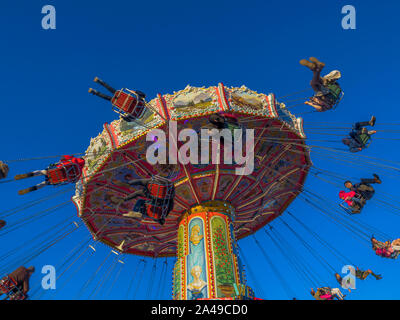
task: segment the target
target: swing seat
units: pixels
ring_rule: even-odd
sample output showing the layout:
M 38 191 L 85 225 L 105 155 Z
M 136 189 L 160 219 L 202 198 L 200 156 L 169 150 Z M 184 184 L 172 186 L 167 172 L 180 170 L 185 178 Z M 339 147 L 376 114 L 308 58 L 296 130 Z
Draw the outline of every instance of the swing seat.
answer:
M 145 215 L 151 219 L 163 225 L 167 216 L 168 216 L 168 210 L 169 210 L 168 206 L 165 206 L 155 205 L 151 203 L 147 202 L 145 205 Z
M 15 289 L 16 283 L 11 278 L 7 277 L 0 280 L 0 292 L 4 294 L 6 294 L 12 290 L 14 287 Z
M 10 300 L 25 300 L 26 296 L 22 293 L 20 289 L 19 289 L 15 280 L 8 276 L 0 280 L 0 292 L 9 296 Z
M 394 251 L 390 257 L 392 259 L 397 259 L 399 257 L 400 253 L 400 251 Z
M 362 143 L 362 149 L 368 148 L 371 143 L 372 138 L 371 137 L 370 135 L 366 134 L 360 134 L 359 137 Z
M 328 91 L 324 94 L 324 100 L 330 105 L 332 105 L 332 109 L 336 109 L 337 106 L 342 99 L 344 95 L 343 91 L 342 90 L 337 82 L 333 82 L 335 83 L 329 83 L 324 86 L 324 89 Z
M 325 94 L 321 96 L 317 96 L 315 95 L 310 98 L 309 101 L 314 103 L 320 106 L 323 109 L 320 111 L 334 110 L 336 109 L 338 105 L 341 101 L 343 99 L 344 93 L 343 91 L 340 91 L 340 93 L 334 92 L 328 88 L 328 93 Z
M 47 173 L 47 177 L 49 184 L 54 185 L 58 185 L 70 183 L 75 183 L 79 178 L 81 174 L 81 171 L 78 165 L 74 163 L 69 161 L 62 163 L 56 165 L 59 167 L 51 168 L 49 169 Z
M 155 220 L 160 220 L 163 216 L 164 218 L 165 212 L 166 210 L 161 206 L 155 206 L 151 204 L 146 204 L 146 215 L 151 218 Z
M 148 190 L 151 196 L 158 199 L 168 199 L 172 198 L 172 186 L 170 185 L 162 185 L 158 183 L 149 183 L 148 186 Z
M 171 199 L 158 199 L 152 198 L 154 199 L 149 199 L 145 200 L 145 204 L 144 213 L 145 215 L 153 220 L 158 222 L 161 224 L 163 224 L 170 211 L 172 208 L 173 200 Z
M 141 96 L 140 96 L 134 91 L 127 89 L 122 89 L 116 91 L 111 101 L 113 107 L 113 111 L 117 112 L 126 119 L 138 119 L 144 115 L 145 109 L 145 105 L 143 100 Z
M 148 191 L 151 196 L 156 199 L 169 199 L 173 198 L 174 194 L 174 187 L 170 180 L 167 179 L 157 175 L 153 176 L 152 175 L 152 180 L 148 183 L 147 188 Z
M 382 250 L 386 250 L 388 249 L 384 248 L 378 246 L 374 251 L 375 251 L 375 254 L 383 258 L 392 259 L 397 259 L 400 254 L 400 251 L 395 251 L 389 255 L 383 254 Z
M 356 193 L 354 197 L 351 199 L 356 199 L 351 201 L 356 202 L 359 207 L 359 212 L 356 211 L 354 207 L 355 206 L 349 206 L 345 200 L 344 200 L 339 204 L 346 212 L 347 213 L 351 215 L 354 214 L 361 213 L 361 211 L 366 203 L 366 201 L 362 196 L 361 194 Z

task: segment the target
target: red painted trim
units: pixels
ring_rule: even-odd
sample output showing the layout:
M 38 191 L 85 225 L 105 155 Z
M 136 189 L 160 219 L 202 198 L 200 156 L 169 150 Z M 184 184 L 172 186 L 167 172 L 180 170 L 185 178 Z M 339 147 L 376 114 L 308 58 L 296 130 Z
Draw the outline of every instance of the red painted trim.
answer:
M 169 110 L 167 106 L 167 104 L 165 100 L 161 95 L 162 94 L 157 94 L 157 99 L 158 97 L 157 104 L 158 108 L 160 112 L 160 114 L 164 115 L 164 117 L 166 120 L 170 120 L 170 115 Z
M 105 129 L 108 134 L 113 148 L 116 149 L 118 146 L 118 139 L 113 130 L 112 126 L 107 123 L 105 123 L 104 126 Z
M 220 109 L 220 110 L 225 111 L 231 110 L 230 105 L 227 100 L 225 92 L 225 88 L 222 82 L 218 84 L 218 85 L 216 88 L 216 92 L 218 97 L 218 101 Z M 227 108 L 224 107 L 225 104 Z M 221 90 L 222 96 L 220 93 Z

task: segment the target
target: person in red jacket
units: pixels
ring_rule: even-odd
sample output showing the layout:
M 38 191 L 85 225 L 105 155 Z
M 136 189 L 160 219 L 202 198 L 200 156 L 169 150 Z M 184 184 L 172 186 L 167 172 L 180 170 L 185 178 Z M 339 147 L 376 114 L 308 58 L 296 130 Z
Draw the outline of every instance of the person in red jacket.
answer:
M 35 272 L 35 268 L 32 266 L 28 268 L 21 266 L 7 276 L 3 277 L 0 281 L 0 295 L 5 294 L 9 297 L 10 300 L 25 300 L 29 291 L 29 282 L 31 275 Z
M 58 185 L 68 183 L 73 183 L 78 181 L 81 176 L 83 168 L 85 164 L 85 160 L 83 158 L 79 158 L 69 155 L 65 155 L 61 157 L 59 162 L 55 164 L 51 164 L 47 169 L 43 170 L 38 170 L 34 171 L 24 174 L 16 175 L 14 179 L 19 180 L 32 177 L 41 175 L 45 176 L 45 181 L 42 182 L 34 186 L 19 191 L 18 193 L 21 195 L 40 189 L 47 185 Z
M 389 240 L 385 242 L 379 241 L 373 236 L 371 238 L 372 249 L 374 250 L 375 254 L 379 256 L 384 258 L 397 259 L 400 255 L 400 247 L 397 245 L 400 244 L 400 239 L 397 239 L 393 241 L 389 241 Z
M 343 200 L 347 203 L 348 206 L 352 208 L 352 213 L 360 213 L 362 209 L 365 204 L 365 200 L 361 197 L 356 197 L 356 192 L 354 191 L 344 192 L 346 191 L 340 191 L 339 194 L 339 198 Z
M 332 300 L 335 298 L 338 300 L 344 300 L 345 294 L 344 296 L 338 288 L 323 287 L 321 288 L 317 288 L 317 289 L 316 293 L 312 287 L 311 290 L 311 295 L 317 300 Z

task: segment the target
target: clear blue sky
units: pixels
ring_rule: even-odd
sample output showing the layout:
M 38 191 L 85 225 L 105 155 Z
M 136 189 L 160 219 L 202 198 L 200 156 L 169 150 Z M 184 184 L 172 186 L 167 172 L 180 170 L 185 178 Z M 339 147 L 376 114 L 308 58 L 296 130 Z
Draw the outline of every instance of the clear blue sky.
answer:
M 390 139 L 398 138 L 397 126 L 378 125 L 385 123 L 398 123 L 398 83 L 400 47 L 398 34 L 400 5 L 398 1 L 202 1 L 75 1 L 2 0 L 0 7 L 0 33 L 3 45 L 0 52 L 2 141 L 0 159 L 9 160 L 83 152 L 88 146 L 90 139 L 102 131 L 102 124 L 116 119 L 108 104 L 87 94 L 95 75 L 118 87 L 137 88 L 147 93 L 149 97 L 182 89 L 188 84 L 195 86 L 210 86 L 222 82 L 229 87 L 243 85 L 260 92 L 274 92 L 278 97 L 307 88 L 311 73 L 298 63 L 299 59 L 315 56 L 327 63 L 326 69 L 336 68 L 342 71 L 341 84 L 346 94 L 338 110 L 325 113 L 304 114 L 305 128 L 310 140 L 341 140 L 340 136 L 315 134 L 323 130 L 306 129 L 332 123 L 334 127 L 345 127 L 358 120 L 368 120 L 373 113 L 377 118 L 378 137 Z M 358 284 L 348 299 L 399 299 L 398 261 L 386 260 L 377 257 L 368 246 L 359 242 L 298 199 L 288 209 L 363 268 L 372 268 L 385 277 L 382 281 L 368 280 Z M 140 257 L 120 257 L 126 262 L 115 286 L 111 289 L 113 278 L 107 280 L 101 292 L 96 295 L 96 285 L 115 260 L 111 255 L 81 298 L 124 298 L 133 275 L 138 270 L 129 298 L 154 298 L 159 289 L 161 299 L 170 299 L 173 258 L 169 259 L 165 283 L 160 285 L 162 261 L 157 261 L 155 277 L 151 276 L 153 261 L 148 258 L 142 281 L 138 283 L 142 266 L 137 267 Z M 0 263 L 1 268 L 32 252 L 41 240 L 30 241 L 42 232 L 70 218 L 77 220 L 75 207 L 71 204 L 0 237 L 0 255 L 27 242 L 26 246 Z M 58 292 L 40 293 L 33 298 L 73 299 L 77 297 L 86 280 L 90 279 L 110 250 L 98 243 L 96 254 L 74 275 L 75 268 L 88 256 L 88 252 L 58 281 Z M 252 238 L 239 241 L 258 280 L 248 275 L 249 285 L 262 287 L 262 293 L 255 291 L 258 297 L 270 299 L 288 299 L 287 295 L 262 256 Z M 373 170 L 381 174 L 384 184 L 377 187 L 377 199 L 383 194 L 399 197 L 398 172 L 380 169 L 356 168 L 313 155 L 314 165 L 350 177 L 369 176 Z M 87 229 L 80 229 L 32 261 L 38 269 L 31 281 L 34 289 L 40 285 L 40 270 L 43 265 L 61 265 L 75 247 L 89 238 Z M 261 231 L 257 236 L 299 299 L 309 299 L 309 283 L 305 285 Z M 399 235 L 400 216 L 384 210 L 372 202 L 360 216 L 355 217 L 393 236 Z M 2 211 L 68 188 L 42 190 L 24 197 L 17 196 L 17 190 L 28 186 L 31 181 L 0 184 Z M 306 258 L 329 286 L 336 286 L 333 278 L 280 223 L 272 223 L 280 233 L 286 234 L 294 249 Z M 396 161 L 399 157 L 398 141 L 376 139 L 364 155 Z M 18 213 L 7 219 L 10 226 L 20 220 L 68 200 L 73 192 L 67 191 L 58 197 Z M 305 187 L 337 203 L 337 188 L 310 175 Z M 57 15 L 57 30 L 41 30 L 41 7 L 47 4 L 55 5 Z M 357 30 L 343 30 L 341 26 L 341 8 L 348 3 L 354 5 L 357 13 Z M 56 158 L 11 163 L 10 176 L 30 170 L 44 167 Z M 297 224 L 290 224 L 339 271 L 343 265 L 326 252 Z M 343 148 L 338 142 L 310 142 L 310 144 Z M 292 109 L 300 114 L 311 110 L 306 106 Z M 330 133 L 345 134 L 347 129 L 339 129 Z M 155 282 L 150 290 L 149 284 L 153 278 Z

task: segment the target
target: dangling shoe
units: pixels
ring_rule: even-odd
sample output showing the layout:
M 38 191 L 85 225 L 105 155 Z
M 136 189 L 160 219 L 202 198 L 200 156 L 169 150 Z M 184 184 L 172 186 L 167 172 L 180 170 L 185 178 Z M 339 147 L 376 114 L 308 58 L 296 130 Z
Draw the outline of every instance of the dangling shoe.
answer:
M 132 218 L 140 218 L 138 219 L 142 218 L 142 213 L 134 211 L 130 211 L 127 213 L 122 215 L 125 217 Z
M 372 116 L 369 122 L 370 126 L 374 126 L 376 121 L 376 117 L 374 116 Z
M 19 180 L 29 178 L 34 176 L 36 175 L 32 172 L 29 173 L 16 175 L 14 178 L 14 180 Z
M 351 141 L 349 138 L 344 138 L 343 140 L 342 138 L 342 143 L 348 146 L 350 145 Z
M 314 57 L 310 57 L 309 60 L 315 64 L 318 68 L 323 69 L 325 67 L 325 63 L 321 62 L 316 58 Z
M 30 192 L 35 191 L 38 189 L 36 186 L 34 186 L 26 189 L 20 190 L 18 192 L 19 195 L 24 195 Z
M 381 184 L 382 182 L 378 175 L 377 174 L 373 174 L 373 175 L 375 179 L 375 181 L 377 184 Z
M 316 69 L 317 65 L 305 59 L 301 59 L 303 60 L 300 60 L 300 64 L 308 68 L 313 71 L 314 70 Z

